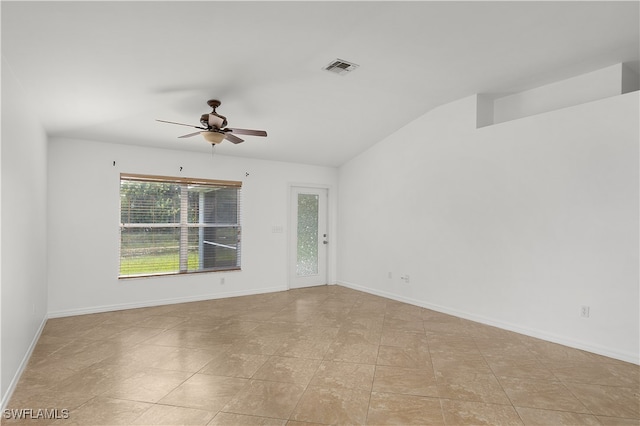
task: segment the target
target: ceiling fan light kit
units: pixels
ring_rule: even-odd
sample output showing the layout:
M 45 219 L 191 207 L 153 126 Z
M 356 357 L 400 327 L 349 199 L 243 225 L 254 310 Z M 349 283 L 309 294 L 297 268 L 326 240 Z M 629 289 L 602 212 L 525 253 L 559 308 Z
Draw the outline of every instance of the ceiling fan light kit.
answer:
M 204 131 L 199 133 L 204 137 L 206 141 L 212 144 L 218 144 L 222 142 L 225 138 L 225 134 L 223 133 L 216 132 L 212 131 Z
M 219 144 L 225 139 L 235 144 L 245 141 L 232 133 L 257 136 L 267 137 L 267 132 L 263 130 L 256 130 L 233 128 L 226 127 L 228 123 L 226 118 L 216 112 L 216 108 L 222 104 L 219 100 L 211 99 L 207 103 L 212 109 L 212 113 L 204 114 L 200 117 L 200 122 L 203 126 L 198 126 L 162 120 L 155 120 L 161 122 L 191 127 L 202 130 L 200 131 L 180 136 L 178 138 L 186 138 L 201 134 L 208 143 L 215 144 Z

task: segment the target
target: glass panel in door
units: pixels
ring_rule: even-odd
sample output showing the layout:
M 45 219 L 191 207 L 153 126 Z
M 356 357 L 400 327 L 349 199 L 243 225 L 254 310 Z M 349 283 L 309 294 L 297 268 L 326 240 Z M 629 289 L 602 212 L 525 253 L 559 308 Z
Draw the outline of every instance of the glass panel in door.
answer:
M 319 196 L 316 194 L 305 194 L 299 193 L 297 203 L 297 251 L 296 274 L 300 276 L 318 275 L 318 218 Z

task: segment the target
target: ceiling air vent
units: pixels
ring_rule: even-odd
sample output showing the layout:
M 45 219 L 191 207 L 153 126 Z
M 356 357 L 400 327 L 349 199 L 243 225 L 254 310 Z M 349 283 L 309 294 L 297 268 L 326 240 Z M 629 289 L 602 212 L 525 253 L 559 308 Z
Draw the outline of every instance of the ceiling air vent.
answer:
M 324 70 L 340 75 L 345 75 L 356 69 L 359 65 L 340 59 L 336 59 L 323 68 Z

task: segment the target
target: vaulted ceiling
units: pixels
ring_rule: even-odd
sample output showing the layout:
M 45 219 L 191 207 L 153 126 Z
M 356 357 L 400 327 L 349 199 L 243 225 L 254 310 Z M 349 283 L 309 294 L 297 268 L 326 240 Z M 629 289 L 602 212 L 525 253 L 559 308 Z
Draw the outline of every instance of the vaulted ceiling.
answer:
M 152 1 L 130 2 L 19 2 L 1 1 L 3 73 L 14 73 L 33 109 L 34 125 L 40 124 L 50 136 L 206 152 L 212 149 L 201 137 L 177 139 L 191 129 L 155 122 L 155 118 L 197 125 L 200 115 L 210 111 L 206 101 L 215 97 L 223 102 L 218 112 L 228 117 L 230 127 L 266 129 L 268 138 L 245 136 L 246 142 L 236 146 L 226 141 L 215 149 L 221 154 L 334 166 L 338 166 L 434 107 L 477 93 L 504 94 L 519 91 L 621 62 L 637 67 L 639 56 L 639 2 L 479 2 L 378 1 L 288 2 Z M 337 57 L 360 65 L 344 77 L 322 69 Z

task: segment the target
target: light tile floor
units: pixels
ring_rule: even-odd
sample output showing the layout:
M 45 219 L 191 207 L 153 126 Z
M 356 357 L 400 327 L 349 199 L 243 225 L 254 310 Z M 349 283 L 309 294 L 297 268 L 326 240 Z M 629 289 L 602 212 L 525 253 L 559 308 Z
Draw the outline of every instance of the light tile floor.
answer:
M 337 286 L 324 286 L 283 292 L 53 319 L 49 320 L 7 409 L 69 409 L 69 419 L 37 420 L 37 424 L 76 425 L 304 425 L 320 424 L 387 425 L 395 424 L 500 425 L 640 425 L 640 367 L 391 300 Z M 3 418 L 5 424 L 21 423 Z

